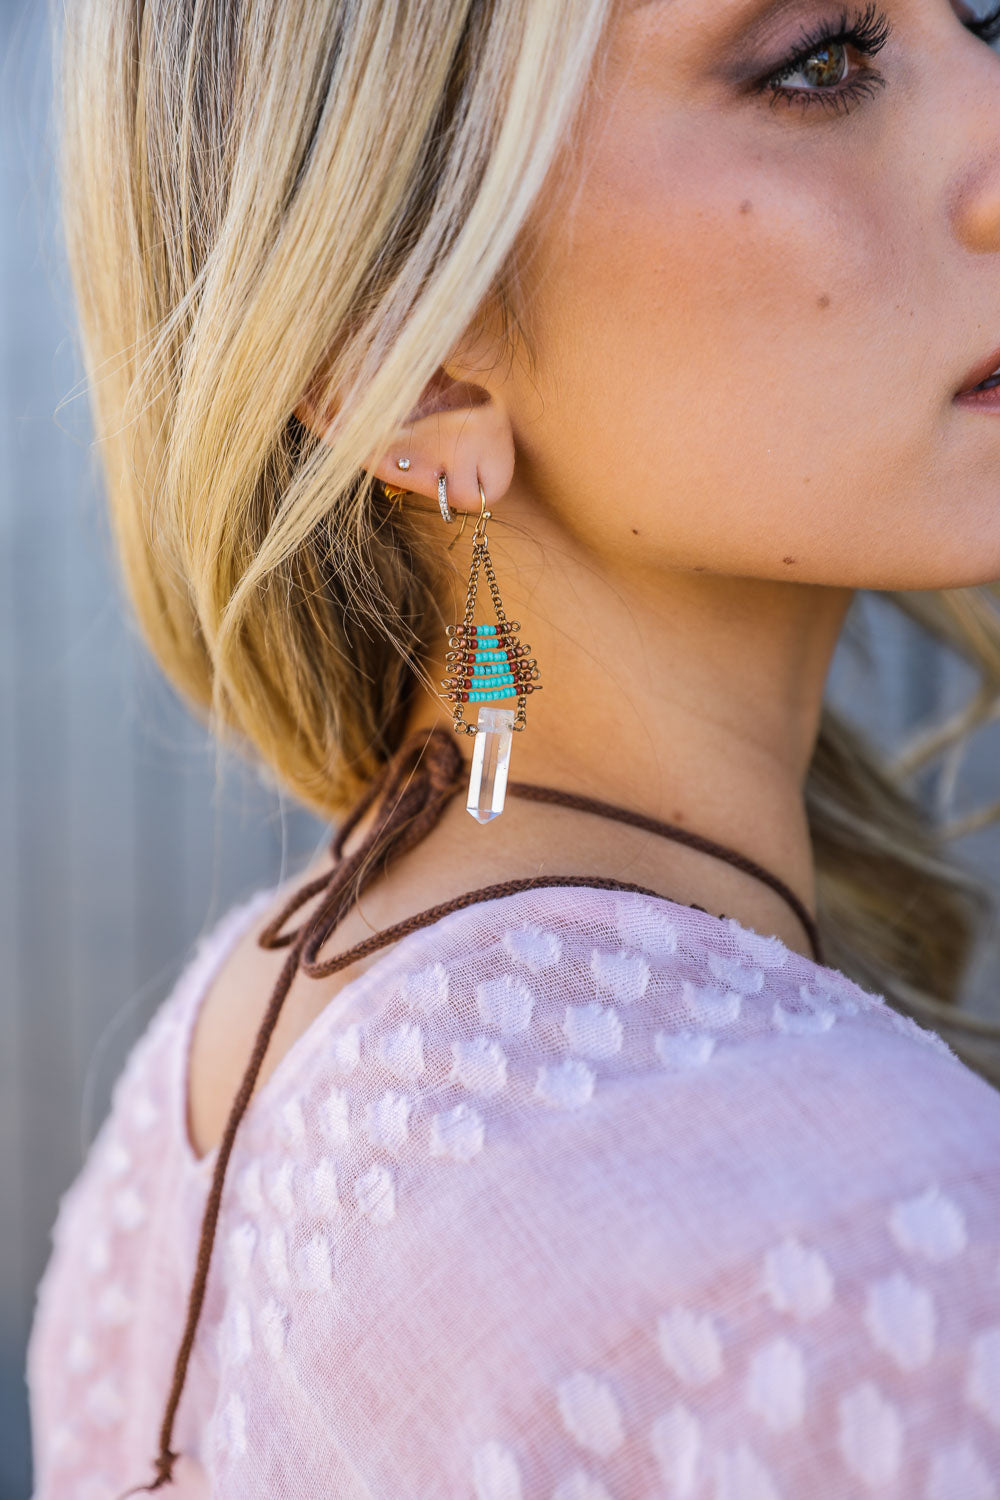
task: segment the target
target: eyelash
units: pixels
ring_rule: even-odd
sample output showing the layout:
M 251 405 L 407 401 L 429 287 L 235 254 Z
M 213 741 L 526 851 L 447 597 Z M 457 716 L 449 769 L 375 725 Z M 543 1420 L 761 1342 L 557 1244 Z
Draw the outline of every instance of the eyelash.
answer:
M 814 103 L 847 113 L 855 99 L 871 94 L 886 83 L 884 75 L 875 69 L 867 68 L 862 76 L 834 89 L 790 89 L 783 87 L 782 80 L 793 73 L 818 52 L 833 45 L 851 45 L 865 57 L 872 57 L 883 47 L 893 29 L 889 20 L 876 4 L 870 0 L 863 12 L 856 12 L 850 19 L 845 9 L 832 30 L 829 22 L 812 32 L 804 31 L 794 54 L 754 88 L 756 93 L 770 93 L 772 107 L 779 99 L 790 105 L 799 103 L 808 107 Z M 993 42 L 1000 34 L 1000 6 L 993 12 L 981 20 L 961 22 L 966 28 L 986 42 Z

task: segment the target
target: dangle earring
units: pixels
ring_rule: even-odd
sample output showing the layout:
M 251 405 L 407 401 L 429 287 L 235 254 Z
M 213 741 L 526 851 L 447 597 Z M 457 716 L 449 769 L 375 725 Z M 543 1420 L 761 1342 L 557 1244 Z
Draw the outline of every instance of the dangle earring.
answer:
M 506 620 L 488 546 L 486 522 L 490 517 L 482 484 L 476 473 L 482 508 L 472 537 L 472 554 L 465 613 L 461 623 L 446 628 L 452 644 L 446 655 L 447 669 L 456 674 L 440 681 L 449 691 L 441 695 L 443 701 L 455 704 L 453 726 L 456 732 L 475 736 L 466 810 L 482 824 L 503 812 L 513 732 L 524 730 L 526 721 L 526 695 L 541 690 L 536 660 L 529 655 L 530 647 L 519 642 L 520 622 Z M 496 624 L 474 624 L 474 617 L 479 568 L 485 568 L 496 616 Z M 447 503 L 447 480 L 443 472 L 438 481 L 439 503 L 446 522 L 454 519 Z M 477 725 L 464 721 L 462 704 L 480 702 Z M 516 698 L 516 707 L 487 707 L 489 701 Z

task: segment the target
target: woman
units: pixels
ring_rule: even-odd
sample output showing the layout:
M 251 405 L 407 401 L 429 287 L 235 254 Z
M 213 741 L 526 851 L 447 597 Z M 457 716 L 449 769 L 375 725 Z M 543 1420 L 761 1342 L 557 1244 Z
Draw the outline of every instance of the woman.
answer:
M 61 1205 L 28 1353 L 38 1500 L 156 1491 L 250 1500 L 300 1497 L 792 1500 L 863 1496 L 980 1500 L 1000 1494 L 1000 1105 L 972 1022 L 957 1052 L 910 1017 L 951 1015 L 982 903 L 919 811 L 822 701 L 829 662 L 856 590 L 883 590 L 982 668 L 984 691 L 951 739 L 987 717 L 1000 683 L 1000 386 L 1000 70 L 997 17 L 937 0 L 892 0 L 844 12 L 819 0 L 727 1 L 489 0 L 249 0 L 245 6 L 77 0 L 68 7 L 61 64 L 62 195 L 97 430 L 130 600 L 166 673 L 212 724 L 339 830 L 327 856 L 279 888 L 256 892 L 210 933 L 130 1058 L 83 1171 Z

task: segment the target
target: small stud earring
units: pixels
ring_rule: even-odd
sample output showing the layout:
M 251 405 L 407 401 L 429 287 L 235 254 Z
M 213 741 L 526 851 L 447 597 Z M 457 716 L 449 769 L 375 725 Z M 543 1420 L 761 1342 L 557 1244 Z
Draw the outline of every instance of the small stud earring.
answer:
M 397 459 L 397 467 L 402 471 L 408 471 L 411 465 L 411 461 L 408 457 Z

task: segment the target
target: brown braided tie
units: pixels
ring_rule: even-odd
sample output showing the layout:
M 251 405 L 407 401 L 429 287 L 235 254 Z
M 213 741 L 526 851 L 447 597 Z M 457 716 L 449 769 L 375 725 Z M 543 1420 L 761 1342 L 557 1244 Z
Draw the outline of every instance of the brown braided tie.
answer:
M 125 1491 L 116 1500 L 156 1490 L 173 1481 L 173 1464 L 180 1455 L 170 1449 L 172 1430 L 203 1301 L 226 1171 L 237 1128 L 253 1091 L 275 1025 L 297 971 L 319 979 L 458 909 L 527 889 L 566 886 L 613 889 L 663 898 L 647 887 L 606 877 L 545 875 L 505 881 L 463 893 L 369 936 L 344 952 L 320 962 L 320 949 L 374 878 L 433 829 L 451 799 L 468 785 L 468 765 L 452 732 L 437 726 L 412 732 L 341 823 L 330 845 L 333 868 L 300 888 L 258 936 L 262 949 L 290 948 L 261 1023 L 245 1074 L 234 1098 L 221 1141 L 206 1204 L 186 1319 L 162 1422 L 153 1483 Z M 784 882 L 750 858 L 705 837 L 653 817 L 554 787 L 510 780 L 507 792 L 531 800 L 555 803 L 605 816 L 657 833 L 725 861 L 769 885 L 789 904 L 808 934 L 817 964 L 824 962 L 816 923 L 802 902 Z M 380 813 L 360 848 L 344 857 L 343 843 L 378 798 Z M 290 932 L 282 933 L 283 924 L 308 900 L 323 895 L 312 915 Z M 707 910 L 695 903 L 686 903 L 695 910 Z

